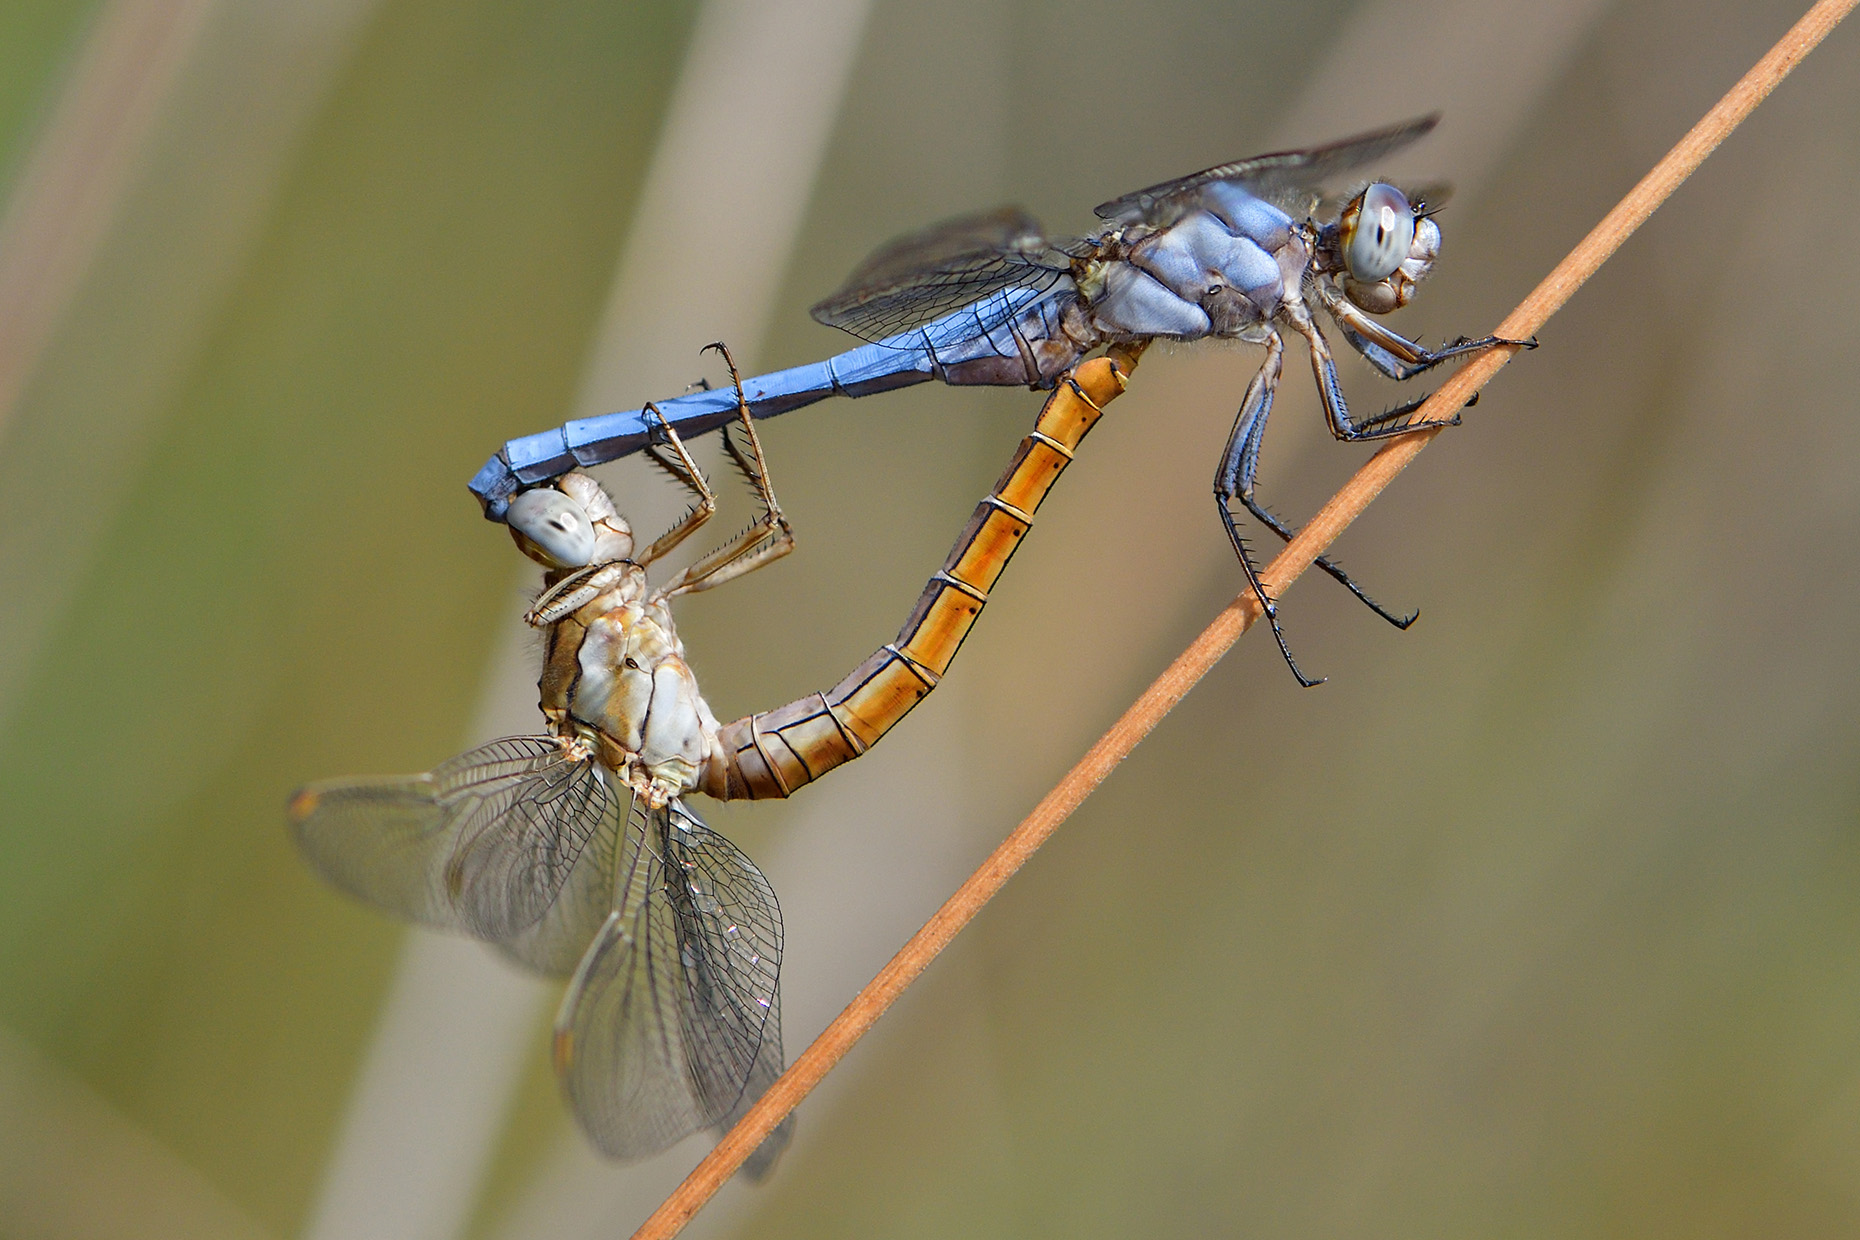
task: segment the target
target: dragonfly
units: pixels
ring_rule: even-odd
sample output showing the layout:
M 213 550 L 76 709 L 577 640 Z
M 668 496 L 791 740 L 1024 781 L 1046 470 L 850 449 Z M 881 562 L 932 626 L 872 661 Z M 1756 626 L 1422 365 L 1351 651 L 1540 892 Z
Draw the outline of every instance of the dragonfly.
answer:
M 1261 502 L 1255 488 L 1261 444 L 1282 371 L 1287 334 L 1303 342 L 1330 430 L 1340 441 L 1373 441 L 1459 420 L 1414 420 L 1421 397 L 1360 420 L 1350 413 L 1317 311 L 1335 323 L 1347 344 L 1386 377 L 1405 381 L 1453 358 L 1497 347 L 1534 347 L 1535 341 L 1460 338 L 1433 350 L 1378 321 L 1408 303 L 1438 259 L 1442 237 L 1427 198 L 1376 180 L 1339 204 L 1323 197 L 1321 187 L 1406 147 L 1433 129 L 1439 117 L 1427 116 L 1310 149 L 1272 153 L 1221 165 L 1112 199 L 1095 208 L 1102 226 L 1092 237 L 1051 239 L 1025 211 L 1008 208 L 953 220 L 884 246 L 855 271 L 841 290 L 812 308 L 814 318 L 870 342 L 831 358 L 748 380 L 747 401 L 756 417 L 770 417 L 833 395 L 858 397 L 935 379 L 951 385 L 1018 385 L 1049 389 L 1085 356 L 1110 344 L 1228 338 L 1265 346 L 1266 357 L 1246 389 L 1215 475 L 1214 495 L 1225 532 L 1289 667 L 1304 686 L 1319 683 L 1298 669 L 1240 526 L 1235 503 L 1286 542 L 1297 532 Z M 524 486 L 640 451 L 659 440 L 668 424 L 689 435 L 723 425 L 732 415 L 732 399 L 722 391 L 699 391 L 634 410 L 569 422 L 556 430 L 510 440 L 469 484 L 492 520 L 504 519 L 508 497 Z M 1417 616 L 1387 611 L 1327 556 L 1316 563 L 1389 622 L 1404 630 Z
M 647 573 L 716 513 L 716 497 L 670 421 L 646 455 L 693 495 L 692 508 L 643 550 L 603 487 L 578 469 L 512 496 L 505 517 L 519 550 L 545 567 L 544 588 L 524 617 L 544 638 L 539 697 L 545 732 L 491 741 L 419 775 L 322 780 L 294 793 L 287 813 L 297 844 L 316 871 L 351 896 L 421 925 L 478 937 L 529 969 L 570 978 L 555 1021 L 554 1064 L 571 1110 L 593 1146 L 615 1159 L 643 1158 L 703 1129 L 728 1130 L 780 1074 L 781 915 L 773 888 L 751 859 L 706 825 L 686 799 L 698 793 L 720 800 L 783 798 L 873 746 L 940 682 L 1047 493 L 1107 404 L 1121 393 L 1141 349 L 1115 348 L 1063 377 L 994 489 L 982 500 L 900 631 L 831 689 L 721 725 L 700 692 L 672 619 L 672 601 L 722 585 L 790 554 L 796 541 L 776 498 L 740 376 L 730 361 L 738 418 L 724 452 L 758 499 L 759 514 L 743 532 L 654 585 Z M 744 1165 L 752 1179 L 765 1176 L 790 1137 L 790 1117 Z

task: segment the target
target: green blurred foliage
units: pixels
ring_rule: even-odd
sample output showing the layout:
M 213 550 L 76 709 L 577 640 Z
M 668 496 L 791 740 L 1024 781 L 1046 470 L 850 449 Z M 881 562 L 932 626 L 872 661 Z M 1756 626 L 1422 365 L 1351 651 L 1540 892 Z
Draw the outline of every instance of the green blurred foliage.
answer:
M 291 852 L 282 827 L 283 796 L 295 783 L 336 770 L 418 767 L 462 746 L 498 616 L 516 600 L 503 533 L 474 519 L 461 482 L 509 428 L 554 422 L 571 393 L 690 16 L 688 6 L 492 5 L 394 1 L 383 6 L 306 137 L 240 279 L 166 411 L 128 495 L 87 497 L 115 509 L 107 533 L 0 738 L 0 820 L 7 862 L 0 870 L 0 1017 L 153 1131 L 280 1234 L 294 1231 L 313 1191 L 345 1093 L 400 934 L 396 927 L 321 890 Z
M 24 153 L 63 70 L 67 68 L 90 16 L 100 6 L 93 0 L 78 4 L 67 0 L 12 0 L 0 9 L 0 194 L 4 194 L 16 179 Z

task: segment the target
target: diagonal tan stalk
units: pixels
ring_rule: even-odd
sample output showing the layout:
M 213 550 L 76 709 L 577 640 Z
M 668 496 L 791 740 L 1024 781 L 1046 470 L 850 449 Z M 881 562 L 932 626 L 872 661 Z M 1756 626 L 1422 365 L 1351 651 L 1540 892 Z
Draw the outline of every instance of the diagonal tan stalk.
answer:
M 776 1082 L 634 1235 L 634 1240 L 660 1240 L 675 1235 L 766 1136 L 814 1087 L 982 907 L 1262 614 L 1251 592 L 1231 602 L 1168 667 Z M 1498 336 L 1519 339 L 1532 336 L 1860 0 L 1820 0 L 1606 216 L 1495 330 Z M 1260 576 L 1269 593 L 1278 598 L 1440 431 L 1432 428 L 1395 440 L 1377 452 L 1321 510 Z M 1449 418 L 1508 361 L 1515 349 L 1498 349 L 1478 356 L 1453 374 L 1413 416 L 1418 420 Z

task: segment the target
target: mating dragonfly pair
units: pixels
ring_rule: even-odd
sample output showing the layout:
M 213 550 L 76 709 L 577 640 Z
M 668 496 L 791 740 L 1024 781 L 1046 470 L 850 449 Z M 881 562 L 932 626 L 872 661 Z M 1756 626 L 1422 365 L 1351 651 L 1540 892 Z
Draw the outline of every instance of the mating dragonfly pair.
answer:
M 1214 483 L 1223 525 L 1291 667 L 1298 673 L 1231 509 L 1235 499 L 1283 539 L 1293 535 L 1253 494 L 1257 460 L 1289 330 L 1305 340 L 1332 432 L 1344 440 L 1376 439 L 1416 429 L 1413 401 L 1362 422 L 1351 419 L 1315 309 L 1322 308 L 1375 368 L 1400 380 L 1473 350 L 1525 344 L 1488 338 L 1429 351 L 1373 319 L 1406 303 L 1437 257 L 1440 234 L 1426 207 L 1385 182 L 1372 183 L 1319 222 L 1320 186 L 1418 138 L 1435 124 L 1430 117 L 1317 149 L 1256 157 L 1127 195 L 1097 208 L 1108 224 L 1090 240 L 1051 242 L 1018 211 L 971 217 L 897 242 L 874 255 L 815 316 L 874 341 L 821 363 L 744 381 L 731 363 L 731 389 L 706 390 L 510 442 L 471 483 L 490 517 L 507 522 L 521 550 L 546 567 L 545 589 L 525 618 L 545 635 L 540 696 L 547 734 L 494 741 L 419 776 L 330 781 L 305 787 L 291 800 L 291 822 L 306 856 L 335 885 L 398 916 L 488 940 L 526 967 L 572 977 L 556 1021 L 556 1067 L 577 1119 L 595 1146 L 615 1157 L 638 1157 L 739 1118 L 779 1074 L 781 921 L 773 890 L 748 858 L 706 827 L 684 799 L 696 791 L 720 799 L 782 797 L 871 747 L 939 682 L 1051 486 L 1152 339 L 1235 338 L 1265 345 L 1267 358 L 1247 390 Z M 785 556 L 795 544 L 775 497 L 753 421 L 835 394 L 861 396 L 933 378 L 954 384 L 1024 384 L 1053 392 L 992 493 L 982 501 L 900 632 L 833 689 L 721 725 L 699 693 L 669 612 L 672 599 L 714 587 Z M 653 587 L 647 571 L 703 525 L 717 505 L 683 438 L 722 426 L 727 455 L 758 497 L 762 515 L 742 534 Z M 695 496 L 690 514 L 642 551 L 604 490 L 578 469 L 641 451 Z M 747 1166 L 764 1172 L 788 1137 L 785 1124 Z M 1398 626 L 1335 564 L 1318 563 Z
M 545 636 L 540 698 L 547 734 L 494 740 L 422 775 L 325 781 L 298 791 L 289 812 L 300 849 L 333 884 L 395 915 L 489 941 L 522 966 L 572 977 L 555 1022 L 555 1066 L 577 1118 L 593 1145 L 618 1159 L 645 1156 L 703 1128 L 728 1128 L 782 1070 L 778 988 L 782 926 L 773 889 L 749 859 L 706 826 L 683 798 L 697 791 L 719 800 L 781 798 L 871 747 L 941 680 L 1048 490 L 1136 361 L 1122 350 L 1082 365 L 1049 400 L 994 490 L 981 502 L 899 633 L 831 689 L 721 726 L 697 688 L 668 609 L 673 598 L 713 588 L 786 555 L 794 547 L 737 379 L 739 438 L 725 437 L 726 452 L 758 496 L 762 515 L 740 535 L 653 587 L 646 573 L 715 513 L 715 497 L 674 428 L 647 453 L 696 498 L 688 516 L 642 551 L 602 487 L 577 470 L 514 497 L 506 517 L 518 547 L 546 567 L 545 588 L 524 619 Z M 753 1176 L 765 1171 L 788 1138 L 784 1124 L 746 1166 Z

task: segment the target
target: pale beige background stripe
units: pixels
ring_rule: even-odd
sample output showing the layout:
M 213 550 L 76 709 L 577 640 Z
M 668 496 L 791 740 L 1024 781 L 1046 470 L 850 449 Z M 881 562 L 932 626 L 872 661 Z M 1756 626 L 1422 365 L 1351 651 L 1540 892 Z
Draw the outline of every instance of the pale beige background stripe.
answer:
M 816 177 L 865 18 L 868 0 L 710 0 L 701 8 L 574 408 L 563 416 L 587 416 L 681 390 L 707 367 L 697 350 L 713 340 L 728 340 L 743 363 L 751 365 Z M 560 984 L 516 977 L 487 948 L 411 935 L 308 1230 L 311 1240 L 441 1240 L 461 1233 L 534 1042 L 525 1038 L 560 993 Z M 513 613 L 493 665 L 474 734 L 480 738 L 537 731 L 534 642 Z M 654 489 L 655 503 L 627 501 L 627 515 L 643 530 L 675 516 L 681 501 L 668 487 Z M 652 1172 L 597 1165 L 597 1182 L 642 1176 Z
M 157 115 L 215 0 L 110 0 L 100 10 L 42 134 L 33 145 L 0 219 L 0 431 L 109 229 L 131 178 L 147 152 L 147 139 Z
M 0 225 L 0 482 L 15 513 L 57 511 L 58 519 L 0 524 L 0 581 L 33 582 L 33 589 L 0 591 L 0 719 L 15 708 L 15 695 L 115 513 L 111 500 L 139 465 L 159 419 L 250 251 L 297 142 L 377 0 L 302 0 L 286 4 L 201 0 L 111 0 L 101 11 L 64 89 L 24 162 Z M 69 479 L 78 472 L 86 479 L 86 504 L 69 504 Z M 20 438 L 31 423 L 32 456 L 22 460 Z

